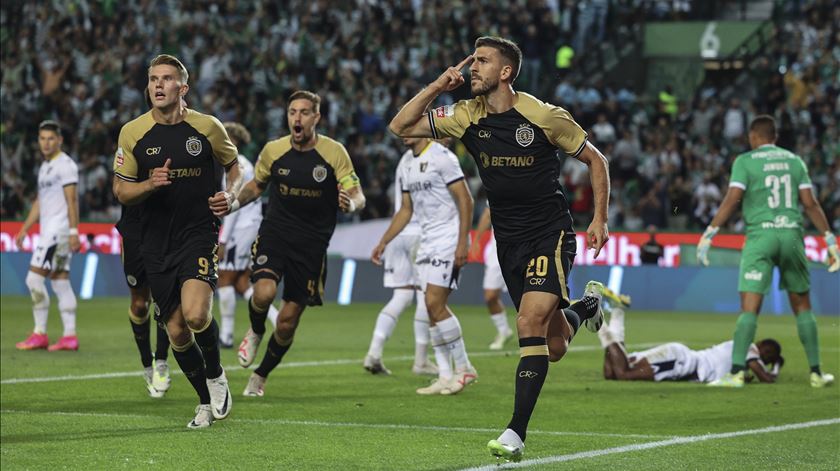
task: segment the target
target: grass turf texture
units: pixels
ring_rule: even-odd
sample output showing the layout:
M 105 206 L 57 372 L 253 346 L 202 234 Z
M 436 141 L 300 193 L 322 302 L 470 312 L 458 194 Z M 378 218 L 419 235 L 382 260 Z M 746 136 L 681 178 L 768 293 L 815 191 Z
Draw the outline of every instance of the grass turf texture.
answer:
M 185 429 L 198 399 L 170 355 L 174 383 L 164 399 L 149 399 L 140 376 L 141 367 L 127 317 L 127 299 L 105 298 L 79 302 L 80 352 L 17 352 L 13 346 L 31 330 L 30 300 L 22 297 L 2 297 L 0 372 L 0 466 L 5 469 L 182 469 L 185 465 L 195 469 L 456 469 L 494 464 L 484 445 L 499 434 L 509 419 L 513 398 L 513 377 L 518 356 L 513 340 L 505 353 L 486 350 L 495 332 L 483 306 L 456 307 L 471 357 L 480 374 L 479 382 L 455 397 L 420 397 L 413 392 L 428 381 L 411 373 L 413 311 L 405 313 L 385 351 L 385 363 L 395 374 L 389 377 L 372 377 L 360 367 L 380 305 L 329 306 L 307 310 L 284 364 L 269 377 L 264 398 L 242 398 L 249 373 L 236 365 L 235 350 L 222 351 L 234 399 L 232 416 L 203 431 Z M 594 335 L 582 330 L 572 344 L 574 350 L 552 367 L 533 418 L 524 458 L 528 460 L 665 440 L 675 437 L 730 432 L 840 417 L 840 387 L 814 390 L 808 385 L 808 369 L 792 316 L 761 316 L 756 338 L 773 337 L 781 342 L 787 362 L 778 385 L 749 385 L 742 390 L 718 390 L 691 383 L 627 383 L 603 381 L 601 374 L 603 354 Z M 837 469 L 840 425 L 836 424 L 609 454 L 541 465 L 539 469 L 719 469 L 736 467 L 740 469 Z M 677 340 L 699 349 L 730 338 L 736 318 L 732 315 L 627 312 L 627 338 L 630 350 Z M 840 333 L 837 316 L 819 318 L 823 370 L 839 374 Z M 117 373 L 114 377 L 43 382 L 12 382 L 24 378 L 93 375 Z M 237 303 L 237 343 L 248 324 L 244 302 Z M 52 341 L 60 331 L 60 319 L 54 305 L 49 322 Z

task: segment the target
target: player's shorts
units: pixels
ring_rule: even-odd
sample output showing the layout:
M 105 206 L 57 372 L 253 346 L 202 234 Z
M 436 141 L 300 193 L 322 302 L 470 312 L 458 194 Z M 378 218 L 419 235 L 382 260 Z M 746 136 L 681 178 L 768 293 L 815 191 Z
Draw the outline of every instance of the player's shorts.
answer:
M 419 283 L 415 267 L 415 259 L 420 238 L 420 235 L 408 235 L 400 234 L 391 241 L 386 247 L 383 255 L 384 263 L 384 268 L 383 285 L 387 288 L 397 288 L 409 286 L 417 286 Z
M 484 255 L 484 259 L 485 267 L 483 279 L 483 290 L 498 290 L 502 289 L 507 290 L 504 280 L 498 256 L 495 238 L 491 237 L 485 248 Z
M 143 288 L 147 286 L 148 281 L 142 254 L 140 238 L 131 236 L 128 237 L 122 236 L 122 260 L 124 272 L 127 284 L 131 289 Z
M 30 266 L 47 270 L 51 272 L 65 271 L 69 272 L 72 255 L 69 244 L 69 233 L 42 233 L 34 250 L 30 262 Z
M 326 246 L 286 241 L 269 233 L 260 232 L 253 244 L 252 255 L 251 278 L 252 284 L 260 279 L 271 279 L 278 283 L 283 280 L 284 284 L 282 300 L 293 302 L 303 305 L 312 306 L 322 305 L 327 272 L 326 259 Z
M 797 230 L 765 230 L 760 232 L 749 232 L 741 256 L 738 288 L 740 292 L 749 292 L 767 294 L 772 281 L 773 266 L 778 266 L 780 273 L 779 289 L 795 293 L 802 293 L 810 291 L 810 276 L 804 247 L 803 234 Z
M 455 264 L 455 254 L 457 238 L 450 243 L 433 247 L 431 245 L 423 247 L 422 242 L 416 258 L 416 269 L 418 274 L 419 286 L 425 292 L 427 284 L 430 284 L 454 290 L 458 288 L 458 283 L 460 274 L 460 270 Z
M 155 313 L 155 320 L 164 325 L 181 304 L 181 289 L 184 282 L 191 279 L 201 280 L 209 284 L 214 291 L 218 277 L 218 254 L 217 235 L 212 233 L 203 240 L 199 238 L 193 239 L 164 256 L 144 254 L 143 261 L 145 265 L 148 283 L 156 306 Z
M 560 233 L 535 240 L 509 243 L 497 241 L 498 256 L 504 280 L 513 301 L 518 311 L 524 293 L 532 291 L 547 292 L 557 295 L 560 299 L 559 309 L 570 306 L 570 296 L 568 286 L 568 277 L 576 252 L 575 232 L 560 231 Z
M 677 380 L 692 380 L 697 378 L 697 372 L 698 362 L 696 353 L 683 344 L 673 342 L 654 347 L 647 350 L 628 354 L 629 363 L 632 366 L 641 359 L 645 358 L 651 366 L 654 372 L 654 381 Z
M 251 262 L 251 251 L 253 243 L 258 233 L 259 225 L 255 224 L 250 224 L 243 227 L 235 227 L 225 245 L 225 254 L 224 259 L 219 266 L 219 271 L 232 271 L 241 272 L 249 269 Z

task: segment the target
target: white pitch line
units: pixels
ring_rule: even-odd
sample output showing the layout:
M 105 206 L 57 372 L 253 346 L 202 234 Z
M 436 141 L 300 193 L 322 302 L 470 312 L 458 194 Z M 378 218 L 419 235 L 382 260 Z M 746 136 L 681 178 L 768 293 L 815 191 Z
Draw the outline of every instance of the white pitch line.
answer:
M 142 370 L 138 370 L 118 372 L 89 374 L 85 375 L 71 375 L 23 378 L 13 378 L 2 380 L 0 384 L 5 385 L 62 381 L 93 380 L 132 377 L 142 376 Z M 293 368 L 361 364 L 362 358 L 344 359 L 294 362 L 281 363 L 278 368 Z M 469 353 L 473 357 L 487 357 L 515 355 L 516 351 L 486 351 L 482 352 Z M 601 350 L 601 346 L 593 345 L 570 347 L 569 352 L 576 352 Z M 414 361 L 414 356 L 387 357 L 387 361 Z M 245 370 L 237 364 L 224 367 L 227 374 Z M 660 343 L 640 343 L 631 346 L 635 348 L 649 348 Z M 181 370 L 172 370 L 170 374 L 177 375 L 182 374 Z
M 689 444 L 718 439 L 725 439 L 749 435 L 763 434 L 831 425 L 840 424 L 840 418 L 827 419 L 798 423 L 793 423 L 756 429 L 752 429 L 730 432 L 679 437 L 658 441 L 614 447 L 604 449 L 587 451 L 564 455 L 559 455 L 527 460 L 517 463 L 495 464 L 463 469 L 462 471 L 495 471 L 499 469 L 508 469 L 550 464 L 597 457 L 608 455 L 626 453 L 676 445 Z
M 317 421 L 310 420 L 262 419 L 230 418 L 224 422 L 243 423 L 328 427 L 359 428 L 396 430 L 419 430 L 444 432 L 487 433 L 498 433 L 498 428 L 457 427 L 426 425 L 367 423 Z M 46 411 L 35 411 L 8 409 L 2 409 L 0 414 L 52 415 L 57 416 L 107 418 L 124 419 L 158 419 L 169 421 L 170 419 L 159 416 L 86 412 Z M 677 438 L 669 435 L 627 434 L 578 431 L 580 432 L 531 430 L 528 434 L 535 434 L 555 436 L 585 436 L 596 437 L 652 439 L 659 438 Z

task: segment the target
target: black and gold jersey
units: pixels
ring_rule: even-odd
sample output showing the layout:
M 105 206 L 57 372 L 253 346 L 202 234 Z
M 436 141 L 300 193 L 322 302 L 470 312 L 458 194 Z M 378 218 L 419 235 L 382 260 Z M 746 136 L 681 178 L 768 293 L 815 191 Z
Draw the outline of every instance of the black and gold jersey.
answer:
M 528 94 L 517 92 L 517 102 L 509 111 L 495 114 L 488 113 L 483 96 L 434 109 L 428 115 L 435 138 L 450 136 L 460 139 L 476 161 L 480 176 L 487 191 L 493 226 L 497 241 L 512 242 L 537 239 L 548 234 L 572 230 L 572 221 L 560 174 L 563 162 L 563 155 L 576 156 L 582 151 L 588 135 L 572 118 L 566 110 L 543 102 Z
M 120 218 L 115 226 L 123 237 L 133 237 L 137 238 L 141 236 L 142 227 L 141 216 L 141 205 L 134 205 L 130 206 L 122 205 Z
M 346 190 L 359 185 L 350 157 L 342 144 L 319 133 L 314 149 L 302 152 L 295 149 L 289 136 L 268 142 L 260 153 L 255 166 L 255 180 L 262 185 L 271 184 L 268 208 L 262 224 L 261 235 L 266 230 L 276 236 L 288 241 L 327 245 L 336 225 L 338 206 L 338 184 Z
M 208 199 L 221 189 L 221 168 L 227 168 L 237 163 L 238 152 L 219 120 L 211 116 L 187 109 L 186 117 L 182 122 L 172 125 L 164 125 L 155 122 L 150 111 L 124 125 L 121 130 L 113 167 L 116 177 L 132 182 L 146 181 L 153 169 L 164 165 L 167 159 L 171 159 L 169 176 L 171 184 L 160 188 L 139 205 L 144 253 L 163 254 L 180 249 L 191 237 L 217 234 L 220 222 L 209 209 Z

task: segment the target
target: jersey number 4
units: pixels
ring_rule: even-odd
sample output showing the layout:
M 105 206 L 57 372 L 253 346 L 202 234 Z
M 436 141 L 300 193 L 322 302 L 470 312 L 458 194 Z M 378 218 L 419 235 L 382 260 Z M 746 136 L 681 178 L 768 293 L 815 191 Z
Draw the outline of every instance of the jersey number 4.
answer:
M 791 177 L 788 173 L 781 176 L 775 175 L 767 175 L 765 179 L 765 186 L 771 191 L 771 195 L 768 198 L 768 204 L 771 209 L 779 207 L 781 202 L 781 197 L 780 192 L 784 191 L 785 207 L 790 209 L 792 206 L 792 200 Z

